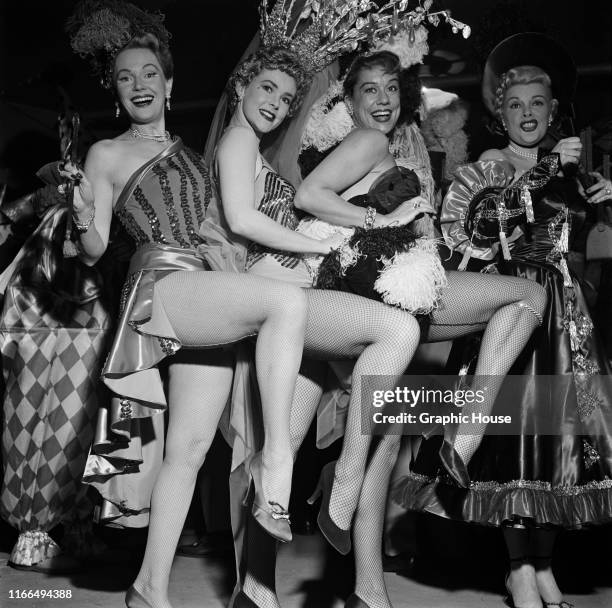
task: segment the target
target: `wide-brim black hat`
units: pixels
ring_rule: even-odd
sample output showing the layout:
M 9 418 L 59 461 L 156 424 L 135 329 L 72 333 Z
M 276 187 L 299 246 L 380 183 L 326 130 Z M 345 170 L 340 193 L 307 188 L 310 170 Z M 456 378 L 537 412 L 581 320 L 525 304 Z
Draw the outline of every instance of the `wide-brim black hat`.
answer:
M 575 63 L 565 48 L 555 40 L 543 34 L 534 32 L 524 32 L 508 37 L 497 45 L 490 53 L 485 65 L 482 82 L 482 94 L 485 105 L 491 113 L 495 115 L 495 94 L 498 87 L 501 75 L 513 68 L 525 65 L 530 65 L 539 67 L 547 73 L 551 79 L 553 97 L 558 100 L 562 107 L 567 107 L 573 99 L 577 75 Z

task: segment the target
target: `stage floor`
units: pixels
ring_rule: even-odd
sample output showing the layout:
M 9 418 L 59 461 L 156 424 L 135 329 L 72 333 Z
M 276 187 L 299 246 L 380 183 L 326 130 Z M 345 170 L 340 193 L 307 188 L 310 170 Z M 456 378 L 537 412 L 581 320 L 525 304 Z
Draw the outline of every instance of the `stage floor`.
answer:
M 482 560 L 459 560 L 454 563 L 464 564 L 460 569 L 450 560 L 424 558 L 397 564 L 399 573 L 386 572 L 386 580 L 394 608 L 446 608 L 503 607 L 503 564 L 494 558 L 495 567 L 482 569 Z M 117 608 L 124 605 L 123 596 L 135 575 L 138 564 L 126 550 L 109 563 L 96 566 L 81 574 L 69 576 L 50 576 L 14 570 L 6 565 L 7 553 L 0 553 L 1 607 L 68 608 Z M 339 608 L 343 606 L 342 598 L 350 593 L 351 575 L 350 559 L 340 557 L 328 550 L 321 536 L 296 536 L 293 542 L 280 548 L 277 578 L 282 608 Z M 177 557 L 171 575 L 170 596 L 174 608 L 225 608 L 233 585 L 232 559 Z M 585 568 L 594 575 L 587 581 L 583 573 L 573 577 L 566 599 L 580 608 L 602 608 L 612 606 L 612 575 L 597 574 L 595 570 L 604 570 L 600 559 L 597 568 Z M 72 599 L 10 599 L 10 590 L 28 591 L 38 589 L 71 590 Z M 590 556 L 572 555 L 572 560 L 585 564 Z

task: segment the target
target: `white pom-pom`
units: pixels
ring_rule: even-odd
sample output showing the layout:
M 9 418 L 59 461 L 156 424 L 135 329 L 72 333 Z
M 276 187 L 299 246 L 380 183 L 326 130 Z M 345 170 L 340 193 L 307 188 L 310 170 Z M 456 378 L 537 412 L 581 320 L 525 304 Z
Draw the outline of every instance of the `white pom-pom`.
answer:
M 438 254 L 435 240 L 421 237 L 409 251 L 396 254 L 393 258 L 384 261 L 384 267 L 374 285 L 374 289 L 382 296 L 384 302 L 391 305 L 397 306 L 414 314 L 427 314 L 436 308 L 440 297 L 441 289 L 447 285 L 446 275 Z

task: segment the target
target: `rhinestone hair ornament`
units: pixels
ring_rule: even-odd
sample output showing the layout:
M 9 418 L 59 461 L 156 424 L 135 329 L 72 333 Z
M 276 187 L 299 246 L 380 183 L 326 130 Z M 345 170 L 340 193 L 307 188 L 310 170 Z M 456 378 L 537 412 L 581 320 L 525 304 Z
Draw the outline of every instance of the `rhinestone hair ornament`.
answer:
M 133 38 L 151 34 L 156 38 L 161 48 L 168 48 L 170 35 L 163 24 L 165 17 L 162 13 L 150 13 L 141 9 L 130 3 L 117 0 L 83 0 L 76 7 L 74 12 L 66 23 L 66 30 L 69 34 L 72 49 L 83 58 L 89 57 L 94 70 L 104 88 L 112 88 L 113 81 L 112 76 L 114 61 L 117 55 Z
M 357 50 L 362 42 L 371 48 L 380 42 L 385 42 L 400 31 L 407 30 L 409 42 L 414 42 L 416 29 L 423 24 L 429 24 L 436 27 L 443 21 L 451 26 L 453 33 L 461 31 L 464 38 L 468 38 L 471 32 L 469 26 L 452 18 L 449 10 L 431 11 L 433 0 L 420 0 L 414 10 L 408 10 L 409 0 L 390 0 L 380 7 L 370 0 L 306 0 L 300 13 L 295 8 L 297 0 L 278 0 L 270 11 L 268 0 L 262 0 L 260 7 L 260 34 L 264 47 L 283 46 L 299 56 L 305 70 L 312 74 L 322 70 L 340 56 Z

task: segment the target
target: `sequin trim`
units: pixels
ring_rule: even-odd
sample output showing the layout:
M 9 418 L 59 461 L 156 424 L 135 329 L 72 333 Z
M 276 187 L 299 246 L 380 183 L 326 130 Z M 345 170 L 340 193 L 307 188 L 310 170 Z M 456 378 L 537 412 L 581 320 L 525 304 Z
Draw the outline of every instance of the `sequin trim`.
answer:
M 162 231 L 159 219 L 154 209 L 147 200 L 140 186 L 139 186 L 134 189 L 133 195 L 136 201 L 140 206 L 142 210 L 145 214 L 149 223 L 152 233 L 154 243 L 167 244 L 167 240 Z
M 558 496 L 577 496 L 588 492 L 612 489 L 612 479 L 607 477 L 600 481 L 591 481 L 581 485 L 575 486 L 553 486 L 550 482 L 535 480 L 526 480 L 520 479 L 507 482 L 485 481 L 487 482 L 470 482 L 469 491 L 488 493 L 497 492 L 505 492 L 509 490 L 522 489 L 551 493 Z M 452 479 L 445 476 L 432 477 L 419 474 L 410 471 L 406 476 L 409 479 L 422 484 L 434 483 L 442 483 L 446 485 L 456 486 Z
M 136 247 L 146 244 L 150 242 L 148 235 L 142 230 L 134 218 L 132 214 L 127 211 L 126 212 L 125 205 L 121 210 L 116 213 L 116 215 L 122 225 L 135 242 Z
M 600 373 L 600 369 L 596 362 L 590 358 L 587 343 L 593 331 L 593 324 L 589 316 L 584 312 L 577 310 L 574 287 L 564 289 L 564 309 L 563 326 L 565 331 L 569 334 L 570 346 L 572 357 L 572 367 L 577 398 L 577 411 L 581 421 L 586 421 L 595 409 L 603 406 L 603 400 L 594 392 L 590 388 L 592 377 Z
M 152 171 L 158 178 L 162 196 L 163 203 L 166 209 L 166 213 L 170 226 L 173 237 L 181 248 L 190 249 L 191 245 L 184 239 L 180 224 L 178 213 L 174 203 L 172 189 L 171 189 L 167 171 L 159 166 L 153 166 Z
M 189 180 L 192 190 L 191 194 L 198 224 L 199 226 L 203 222 L 205 215 L 205 211 L 202 205 L 200 194 L 200 185 L 196 179 L 191 168 L 183 155 L 177 155 L 177 160 L 181 166 L 186 175 Z M 209 190 L 210 186 L 205 183 L 205 191 Z M 206 200 L 210 200 L 205 192 Z M 201 242 L 198 236 L 198 244 Z M 208 176 L 206 173 L 205 181 Z
M 593 467 L 596 462 L 600 460 L 600 456 L 596 449 L 590 444 L 585 440 L 583 438 L 583 446 L 584 452 L 583 457 L 585 466 L 587 470 Z
M 264 194 L 258 207 L 258 210 L 283 226 L 292 230 L 296 230 L 299 222 L 293 203 L 295 192 L 293 186 L 274 171 L 268 171 L 265 176 L 264 189 Z M 282 266 L 291 269 L 297 268 L 301 260 L 301 256 L 294 254 L 275 250 L 251 241 L 247 253 L 246 271 L 268 254 L 279 262 Z
M 126 278 L 123 286 L 120 301 L 120 315 L 122 315 L 125 309 L 129 296 L 134 285 L 136 280 L 137 273 L 133 273 Z
M 205 166 L 202 158 L 198 156 L 190 149 L 186 147 L 185 151 L 187 156 L 201 176 L 204 181 L 205 190 L 204 211 L 205 214 L 212 197 L 212 184 L 209 172 Z
M 523 175 L 515 182 L 494 197 L 497 201 L 496 209 L 483 209 L 475 213 L 474 220 L 473 237 L 487 240 L 488 236 L 480 233 L 477 228 L 481 220 L 497 220 L 500 225 L 500 230 L 507 234 L 504 224 L 509 220 L 528 213 L 527 206 L 530 201 L 530 191 L 539 189 L 546 185 L 551 178 L 559 172 L 559 154 L 551 154 L 542 158 L 538 164 Z M 509 204 L 515 197 L 518 201 L 518 207 Z M 501 208 L 503 216 L 499 217 Z
M 120 411 L 119 415 L 121 420 L 128 420 L 132 418 L 132 405 L 130 400 L 123 398 L 119 400 L 120 407 Z
M 163 352 L 167 356 L 171 356 L 175 354 L 180 348 L 180 343 L 176 341 L 169 338 L 159 337 L 158 336 L 158 340 Z
M 180 180 L 180 185 L 179 198 L 187 235 L 192 247 L 197 247 L 201 242 L 201 240 L 196 229 L 194 228 L 192 212 L 192 208 L 189 203 L 187 193 L 187 173 L 177 163 L 169 159 L 168 162 L 168 166 L 176 171 Z

